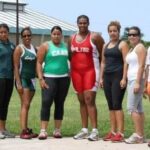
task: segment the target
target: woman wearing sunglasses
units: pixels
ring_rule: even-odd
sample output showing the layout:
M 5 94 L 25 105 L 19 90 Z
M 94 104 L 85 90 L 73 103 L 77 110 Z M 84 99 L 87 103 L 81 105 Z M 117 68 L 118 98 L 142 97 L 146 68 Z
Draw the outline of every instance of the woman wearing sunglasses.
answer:
M 23 28 L 21 32 L 22 44 L 19 44 L 16 48 L 14 54 L 14 64 L 15 82 L 16 88 L 21 100 L 20 122 L 21 127 L 22 131 L 21 130 L 20 138 L 25 139 L 30 139 L 38 136 L 38 135 L 33 133 L 32 130 L 33 129 L 28 128 L 28 114 L 31 102 L 33 98 L 35 91 L 35 84 L 36 66 L 36 50 L 32 44 L 31 45 L 32 33 L 29 27 L 25 27 L 27 28 Z
M 143 77 L 144 72 L 146 56 L 146 50 L 144 46 L 141 42 L 141 32 L 139 28 L 135 26 L 134 26 L 130 28 L 129 27 L 128 35 L 128 39 L 130 43 L 131 47 L 131 48 L 126 58 L 127 66 L 127 76 L 128 80 L 127 95 L 127 108 L 132 119 L 134 126 L 134 132 L 129 138 L 125 140 L 125 142 L 130 144 L 139 143 L 143 143 L 144 141 L 144 114 L 142 105 L 142 101 L 144 86 L 144 75 Z

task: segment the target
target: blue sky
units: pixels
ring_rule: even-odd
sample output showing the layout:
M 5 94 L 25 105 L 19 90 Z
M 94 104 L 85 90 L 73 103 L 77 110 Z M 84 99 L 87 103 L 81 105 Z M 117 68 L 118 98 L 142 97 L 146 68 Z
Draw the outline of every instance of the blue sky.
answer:
M 110 21 L 115 20 L 119 21 L 121 24 L 122 28 L 121 33 L 122 33 L 125 27 L 129 27 L 134 25 L 140 27 L 141 30 L 144 35 L 143 39 L 146 40 L 150 41 L 150 16 L 149 18 L 150 10 L 150 0 L 57 0 L 59 1 L 53 0 L 24 0 L 28 3 L 27 7 L 37 11 L 64 21 L 74 25 L 76 25 L 76 17 L 82 14 L 88 15 L 90 19 L 90 25 L 89 29 L 94 31 L 101 32 L 103 37 L 106 41 L 110 39 L 109 38 L 107 32 L 107 25 L 108 25 Z

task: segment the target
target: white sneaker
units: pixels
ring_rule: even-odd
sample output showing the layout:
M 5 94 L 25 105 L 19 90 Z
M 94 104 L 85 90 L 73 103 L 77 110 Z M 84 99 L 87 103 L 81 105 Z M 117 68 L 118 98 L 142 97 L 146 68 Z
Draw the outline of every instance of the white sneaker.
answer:
M 5 131 L 2 131 L 2 133 L 5 137 L 6 138 L 15 138 L 15 134 L 12 133 L 7 130 L 3 130 Z
M 99 139 L 99 134 L 98 130 L 94 130 L 96 131 L 92 131 L 90 135 L 88 136 L 88 140 L 91 141 L 98 141 Z
M 144 138 L 139 136 L 137 133 L 133 133 L 128 139 L 125 139 L 125 143 L 129 144 L 133 144 L 144 143 L 145 142 Z
M 81 131 L 72 138 L 80 140 L 78 139 L 84 139 L 88 137 L 88 129 L 86 133 L 82 128 Z
M 0 130 L 0 139 L 4 139 L 5 138 L 5 134 L 4 136 Z

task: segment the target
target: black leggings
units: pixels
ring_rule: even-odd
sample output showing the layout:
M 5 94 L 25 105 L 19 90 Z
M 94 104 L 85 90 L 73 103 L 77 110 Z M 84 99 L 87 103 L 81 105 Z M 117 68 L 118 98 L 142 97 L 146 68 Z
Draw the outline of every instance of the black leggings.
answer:
M 50 112 L 51 106 L 54 100 L 55 107 L 54 114 L 54 119 L 57 120 L 61 120 L 63 119 L 64 111 L 64 105 L 65 99 L 67 95 L 70 83 L 70 78 L 68 77 L 54 78 L 46 77 L 45 80 L 49 87 L 48 89 L 42 89 L 42 101 L 41 116 L 41 120 L 44 121 L 49 121 L 50 117 Z
M 12 93 L 13 89 L 13 79 L 6 79 L 0 78 L 0 120 L 6 121 L 5 120 L 7 119 L 8 107 Z
M 120 83 L 120 82 L 122 78 L 122 71 L 118 72 L 108 73 L 104 73 L 104 91 L 106 99 L 107 99 L 109 110 L 122 110 L 122 103 L 124 95 L 126 88 L 122 89 L 121 90 Z

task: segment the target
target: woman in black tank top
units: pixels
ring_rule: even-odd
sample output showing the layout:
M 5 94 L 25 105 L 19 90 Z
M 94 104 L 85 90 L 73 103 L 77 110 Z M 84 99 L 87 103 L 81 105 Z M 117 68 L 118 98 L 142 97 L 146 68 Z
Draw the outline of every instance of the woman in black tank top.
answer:
M 127 53 L 128 51 L 128 46 L 126 42 L 120 40 L 119 38 L 120 28 L 121 28 L 120 23 L 116 21 L 112 21 L 108 26 L 108 33 L 110 37 L 110 41 L 105 45 L 104 46 L 102 54 L 101 70 L 100 81 L 100 86 L 105 89 L 104 90 L 105 96 L 107 100 L 109 111 L 110 120 L 110 124 L 111 128 L 109 132 L 103 139 L 106 141 L 119 142 L 123 141 L 124 137 L 124 115 L 122 109 L 122 103 L 126 87 L 126 69 L 124 61 Z

